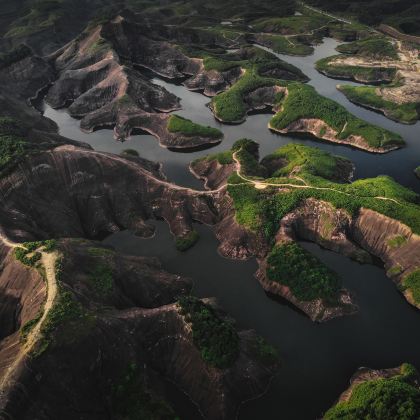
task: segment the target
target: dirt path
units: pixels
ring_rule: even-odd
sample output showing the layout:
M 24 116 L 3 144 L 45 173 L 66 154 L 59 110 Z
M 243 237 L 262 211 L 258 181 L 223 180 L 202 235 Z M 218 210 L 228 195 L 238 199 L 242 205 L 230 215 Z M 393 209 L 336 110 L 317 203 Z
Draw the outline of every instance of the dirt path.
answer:
M 292 178 L 298 180 L 304 184 L 302 185 L 293 184 L 285 183 L 271 183 L 259 180 L 257 181 L 247 177 L 241 174 L 241 164 L 236 155 L 239 152 L 233 152 L 232 157 L 235 162 L 237 167 L 236 172 L 239 177 L 248 183 L 252 183 L 256 189 L 264 189 L 269 186 L 279 187 L 296 188 L 307 189 L 324 190 L 331 191 L 342 194 L 348 196 L 352 196 L 352 194 L 343 191 L 328 187 L 319 187 L 308 185 L 306 181 L 299 177 L 296 176 Z M 376 196 L 371 198 L 387 201 L 391 201 L 396 204 L 401 205 L 398 201 L 392 198 L 385 197 L 381 196 Z M 236 183 L 231 185 L 237 185 Z
M 40 251 L 42 256 L 41 261 L 45 270 L 47 286 L 47 296 L 43 308 L 43 313 L 37 324 L 33 327 L 27 336 L 25 343 L 21 347 L 17 356 L 5 372 L 3 376 L 0 380 L 0 391 L 4 389 L 12 380 L 13 374 L 26 355 L 33 349 L 39 338 L 41 333 L 41 328 L 44 322 L 53 306 L 57 293 L 57 285 L 55 273 L 55 264 L 59 254 L 55 252 L 48 253 Z M 22 245 L 11 241 L 6 237 L 0 233 L 0 240 L 7 246 L 11 248 L 17 248 L 22 247 Z

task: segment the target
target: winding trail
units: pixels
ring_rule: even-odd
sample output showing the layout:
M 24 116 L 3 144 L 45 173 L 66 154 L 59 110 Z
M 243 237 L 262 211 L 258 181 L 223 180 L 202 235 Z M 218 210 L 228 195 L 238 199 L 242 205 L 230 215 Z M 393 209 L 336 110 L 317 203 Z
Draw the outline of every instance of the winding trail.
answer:
M 242 175 L 241 170 L 241 163 L 237 157 L 237 153 L 241 150 L 233 153 L 232 157 L 236 164 L 236 174 L 242 179 L 248 183 L 252 183 L 256 189 L 264 189 L 269 186 L 278 187 L 298 188 L 305 189 L 325 190 L 330 191 L 348 196 L 353 196 L 353 194 L 347 193 L 343 191 L 328 187 L 319 187 L 308 185 L 306 181 L 299 177 L 292 178 L 298 180 L 304 184 L 302 185 L 286 183 L 270 183 L 265 181 L 255 180 Z M 368 198 L 372 198 L 387 201 L 391 201 L 396 204 L 401 205 L 396 199 L 382 196 L 376 196 L 372 197 L 365 197 Z M 237 184 L 230 184 L 233 185 L 239 185 Z
M 47 296 L 43 306 L 43 314 L 35 326 L 31 329 L 26 338 L 25 342 L 20 349 L 12 364 L 8 367 L 0 381 L 0 394 L 13 380 L 13 374 L 28 353 L 30 353 L 39 339 L 41 334 L 41 328 L 50 311 L 53 307 L 58 288 L 55 273 L 55 264 L 58 257 L 58 252 L 52 252 L 48 253 L 37 250 L 42 254 L 41 262 L 44 267 L 47 286 Z M 4 245 L 13 249 L 18 248 L 23 248 L 21 244 L 10 241 L 7 237 L 0 233 L 0 241 L 2 241 Z

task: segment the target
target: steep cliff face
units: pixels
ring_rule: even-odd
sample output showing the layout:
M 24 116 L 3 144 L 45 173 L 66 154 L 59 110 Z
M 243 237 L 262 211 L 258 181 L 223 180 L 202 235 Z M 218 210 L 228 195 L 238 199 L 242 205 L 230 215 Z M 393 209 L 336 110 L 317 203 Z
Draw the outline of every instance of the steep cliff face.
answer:
M 387 274 L 398 284 L 402 284 L 403 278 L 420 267 L 420 237 L 412 232 L 410 228 L 397 220 L 395 220 L 368 209 L 362 209 L 359 215 L 353 222 L 351 232 L 352 239 L 370 253 L 380 258 L 383 262 L 387 270 Z M 403 292 L 409 302 L 418 307 L 419 305 L 415 303 L 411 296 L 411 291 L 408 289 Z
M 212 225 L 218 220 L 208 193 L 202 193 L 175 186 L 165 181 L 157 166 L 138 159 L 128 159 L 114 155 L 94 151 L 73 146 L 61 146 L 52 150 L 28 157 L 10 174 L 0 180 L 1 202 L 1 227 L 8 236 L 17 239 L 45 238 L 50 236 L 69 237 L 96 237 L 125 228 L 132 229 L 142 235 L 150 235 L 153 229 L 145 223 L 148 218 L 164 218 L 169 224 L 174 235 L 184 235 L 190 231 L 193 220 Z
M 41 310 L 44 301 L 46 296 L 46 285 L 40 272 L 29 268 L 17 261 L 14 257 L 12 249 L 2 244 L 0 248 L 0 346 L 0 377 L 4 377 L 3 376 L 18 353 L 24 344 L 20 331 L 25 324 L 36 317 Z
M 239 356 L 229 368 L 221 369 L 212 366 L 205 361 L 193 338 L 191 325 L 182 314 L 176 298 L 190 291 L 192 284 L 190 280 L 165 272 L 156 259 L 129 256 L 116 253 L 96 242 L 76 240 L 63 240 L 57 246 L 61 255 L 59 267 L 59 290 L 55 305 L 59 312 L 48 315 L 33 353 L 25 356 L 15 372 L 14 379 L 0 394 L 0 407 L 3 414 L 13 418 L 87 418 L 92 419 L 119 418 L 123 415 L 119 398 L 126 398 L 133 405 L 140 395 L 151 393 L 164 399 L 171 398 L 166 393 L 164 383 L 168 381 L 186 393 L 207 419 L 233 419 L 241 402 L 247 399 L 256 397 L 266 389 L 275 364 L 260 359 L 256 350 L 256 335 L 250 331 L 239 332 Z M 127 369 L 134 369 L 138 380 L 128 388 L 126 383 Z M 25 283 L 38 293 L 42 303 L 42 288 L 34 281 Z M 20 294 L 26 287 L 20 282 L 16 287 Z M 147 400 L 142 402 L 144 410 L 147 404 Z M 124 395 L 117 394 L 123 388 Z M 129 398 L 131 392 L 136 398 Z M 124 405 L 124 411 L 131 408 Z

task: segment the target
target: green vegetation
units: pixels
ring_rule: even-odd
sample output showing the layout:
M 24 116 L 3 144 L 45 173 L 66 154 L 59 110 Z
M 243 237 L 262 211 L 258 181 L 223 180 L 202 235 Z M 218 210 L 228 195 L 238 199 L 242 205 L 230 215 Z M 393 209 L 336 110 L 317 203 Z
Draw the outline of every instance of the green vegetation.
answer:
M 329 304 L 334 305 L 337 301 L 337 295 L 339 290 L 339 286 L 338 276 L 324 265 L 315 257 L 298 244 L 294 242 L 292 243 L 286 243 L 274 246 L 268 257 L 267 277 L 272 281 L 278 282 L 289 287 L 292 293 L 298 300 L 305 301 L 311 301 L 319 298 Z
M 385 99 L 377 93 L 377 88 L 368 86 L 359 86 L 341 85 L 339 89 L 349 100 L 355 103 L 378 110 L 382 110 L 386 115 L 388 117 L 394 120 L 405 123 L 415 123 L 420 117 L 420 103 L 411 103 L 399 104 Z
M 190 137 L 194 136 L 201 137 L 205 137 L 215 139 L 220 139 L 224 136 L 220 130 L 210 127 L 205 127 L 198 124 L 194 123 L 190 120 L 184 118 L 177 115 L 171 115 L 169 119 L 167 128 L 170 132 L 175 133 L 180 133 L 186 136 Z
M 20 244 L 20 246 L 16 247 L 14 251 L 15 258 L 24 264 L 30 267 L 35 267 L 37 263 L 41 258 L 41 251 L 49 253 L 55 250 L 57 245 L 56 240 L 52 239 L 51 240 L 27 242 Z
M 23 247 L 16 247 L 14 250 L 14 254 L 15 258 L 23 264 L 29 267 L 34 267 L 38 263 L 42 256 L 41 253 L 36 251 L 34 252 Z
M 221 164 L 224 165 L 233 163 L 232 153 L 229 149 L 228 151 L 221 152 L 214 154 L 209 155 L 203 158 L 209 161 L 216 160 Z M 196 160 L 199 160 L 204 159 L 200 158 Z
M 258 336 L 253 344 L 254 348 L 255 354 L 258 360 L 265 364 L 271 364 L 278 363 L 279 357 L 278 351 L 272 345 L 268 344 L 264 338 Z
M 394 276 L 399 275 L 402 271 L 403 270 L 401 266 L 398 264 L 396 265 L 391 267 L 387 272 L 387 276 Z
M 341 64 L 335 64 L 334 61 L 338 56 L 331 56 L 317 61 L 315 66 L 317 70 L 324 73 L 330 77 L 333 77 L 345 79 L 352 79 L 366 83 L 389 82 L 395 78 L 397 71 L 397 69 L 393 67 L 372 67 L 356 66 Z
M 407 242 L 407 238 L 405 236 L 401 235 L 396 235 L 389 239 L 387 243 L 391 248 L 398 248 L 405 244 Z
M 231 150 L 235 153 L 236 158 L 240 161 L 241 165 L 241 173 L 248 176 L 259 177 L 265 177 L 267 173 L 267 169 L 263 166 L 258 163 L 259 152 L 258 154 L 259 145 L 255 142 L 251 140 L 247 139 L 240 139 L 234 143 Z
M 263 159 L 261 163 L 263 166 L 272 167 L 273 163 L 280 162 L 284 164 L 276 166 L 269 177 L 281 177 L 288 176 L 293 172 L 305 173 L 331 180 L 335 180 L 340 178 L 340 169 L 343 165 L 350 166 L 352 165 L 350 161 L 344 157 L 336 156 L 317 148 L 299 144 L 290 143 L 277 150 Z
M 22 326 L 20 330 L 20 334 L 21 340 L 26 341 L 28 335 L 34 326 L 38 323 L 41 318 L 43 314 L 43 310 L 40 310 L 34 318 L 28 321 Z
M 175 244 L 176 247 L 178 251 L 184 252 L 186 251 L 196 244 L 199 239 L 199 235 L 197 231 L 196 230 L 192 230 L 185 235 L 176 237 Z
M 186 321 L 192 325 L 192 332 L 194 343 L 200 351 L 203 359 L 209 364 L 220 369 L 225 369 L 231 366 L 235 361 L 239 354 L 239 338 L 234 328 L 231 323 L 221 318 L 211 306 L 192 296 L 185 296 L 178 301 L 181 308 L 181 314 L 185 317 Z
M 89 267 L 89 280 L 97 294 L 102 297 L 106 297 L 110 295 L 114 289 L 114 284 L 113 273 L 112 268 L 109 262 L 101 259 L 92 262 L 92 267 Z M 105 258 L 106 256 L 109 254 L 105 254 Z
M 27 5 L 31 8 L 26 7 L 22 9 L 26 14 L 12 23 L 11 27 L 4 36 L 6 38 L 22 37 L 27 36 L 54 26 L 60 19 L 64 17 L 65 12 L 62 8 L 62 2 L 57 0 L 39 0 L 35 1 L 27 1 Z
M 338 132 L 337 138 L 343 140 L 347 138 L 351 135 L 360 136 L 364 138 L 368 146 L 375 148 L 381 148 L 391 146 L 405 144 L 401 136 L 379 127 L 366 122 L 349 113 L 344 107 L 329 99 L 318 94 L 313 87 L 299 83 L 290 83 L 288 86 L 288 94 L 282 103 L 283 109 L 272 118 L 270 125 L 275 129 L 281 130 L 286 128 L 293 122 L 303 118 L 313 118 L 322 120 L 329 126 Z
M 348 54 L 357 55 L 370 58 L 381 59 L 389 59 L 398 60 L 399 58 L 396 47 L 389 40 L 384 37 L 374 37 L 363 40 L 355 41 L 350 43 L 339 45 L 336 50 L 341 53 Z
M 233 200 L 237 222 L 256 232 L 263 232 L 269 241 L 273 239 L 282 218 L 298 206 L 305 199 L 312 198 L 328 202 L 337 209 L 345 209 L 351 216 L 356 216 L 361 208 L 368 208 L 400 221 L 410 227 L 414 233 L 420 233 L 420 197 L 412 191 L 403 187 L 387 176 L 379 176 L 375 178 L 360 179 L 351 183 L 337 183 L 334 178 L 328 179 L 343 165 L 350 164 L 346 159 L 330 155 L 313 147 L 298 145 L 285 145 L 259 163 L 255 150 L 251 153 L 247 152 L 247 158 L 255 160 L 251 167 L 261 168 L 265 167 L 270 178 L 261 179 L 261 171 L 255 180 L 259 182 L 268 182 L 274 184 L 287 184 L 289 188 L 279 191 L 270 186 L 262 190 L 257 189 L 250 183 L 241 178 L 235 173 L 228 178 L 228 192 Z M 253 179 L 253 171 L 248 169 L 248 179 Z M 293 184 L 300 186 L 307 184 L 304 188 L 290 188 Z M 241 162 L 242 153 L 236 155 Z M 244 176 L 247 172 L 242 169 L 241 172 Z M 277 166 L 272 164 L 277 160 Z
M 137 150 L 133 149 L 125 149 L 120 153 L 123 155 L 128 155 L 136 157 L 139 157 L 139 154 Z
M 416 176 L 420 179 L 420 166 L 418 166 L 414 171 Z
M 64 257 L 62 256 L 56 260 L 55 267 L 55 275 L 57 283 L 57 294 L 53 305 L 41 326 L 42 338 L 38 347 L 33 354 L 34 358 L 40 356 L 51 345 L 63 342 L 72 342 L 80 336 L 89 332 L 96 319 L 88 313 L 77 299 L 74 293 L 62 282 Z
M 140 369 L 136 363 L 130 363 L 119 379 L 118 383 L 113 386 L 112 399 L 113 410 L 116 418 L 128 420 L 176 420 L 177 418 L 171 407 L 163 400 L 155 395 L 145 386 L 146 382 Z
M 112 249 L 106 248 L 93 247 L 89 247 L 88 250 L 87 249 L 89 255 L 95 257 L 108 257 L 114 254 L 114 252 Z
M 28 154 L 41 150 L 40 146 L 28 142 L 25 137 L 27 130 L 21 122 L 13 118 L 6 116 L 0 116 L 0 176 L 5 175 L 23 158 Z
M 216 117 L 225 122 L 239 122 L 243 120 L 246 114 L 247 110 L 244 100 L 245 96 L 258 88 L 272 86 L 276 85 L 278 82 L 274 79 L 265 78 L 258 75 L 258 71 L 254 68 L 252 69 L 247 69 L 241 78 L 228 90 L 215 96 L 212 100 L 212 106 Z
M 300 56 L 306 56 L 312 54 L 314 50 L 312 46 L 305 43 L 299 42 L 299 38 L 288 38 L 284 36 L 280 35 L 259 35 L 258 40 L 261 44 L 271 48 L 277 53 L 282 54 Z
M 403 286 L 411 291 L 415 303 L 420 304 L 420 269 L 417 269 L 404 278 L 403 282 Z
M 401 367 L 401 374 L 388 378 L 375 379 L 363 382 L 355 386 L 348 401 L 341 401 L 325 413 L 324 420 L 334 420 L 339 419 L 358 420 L 362 419 L 371 420 L 417 420 L 420 416 L 420 391 L 414 380 L 418 376 L 414 367 L 410 365 L 406 364 Z

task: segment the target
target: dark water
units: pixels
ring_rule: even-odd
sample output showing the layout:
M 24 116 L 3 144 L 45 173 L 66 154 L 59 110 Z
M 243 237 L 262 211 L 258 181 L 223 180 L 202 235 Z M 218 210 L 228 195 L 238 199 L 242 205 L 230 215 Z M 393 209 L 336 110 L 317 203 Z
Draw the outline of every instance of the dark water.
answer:
M 153 222 L 156 227 L 156 235 L 150 239 L 141 239 L 128 232 L 120 232 L 109 237 L 104 241 L 120 250 L 131 254 L 159 256 L 167 270 L 191 277 L 195 280 L 194 293 L 199 296 L 215 296 L 242 328 L 253 328 L 279 349 L 283 366 L 266 395 L 260 399 L 246 403 L 240 411 L 240 420 L 268 419 L 314 419 L 320 417 L 346 387 L 350 377 L 359 366 L 378 368 L 392 367 L 407 361 L 420 367 L 420 340 L 416 337 L 420 326 L 420 314 L 404 300 L 380 267 L 359 264 L 312 244 L 302 244 L 342 276 L 344 285 L 355 294 L 360 309 L 358 314 L 330 321 L 323 324 L 316 324 L 291 307 L 269 299 L 252 275 L 258 266 L 255 261 L 240 262 L 223 259 L 217 252 L 218 243 L 209 227 L 197 225 L 201 238 L 197 245 L 186 253 L 180 253 L 174 248 L 172 236 L 165 222 Z M 259 141 L 262 156 L 289 142 L 304 142 L 348 157 L 357 164 L 356 177 L 374 176 L 385 173 L 392 176 L 404 185 L 420 190 L 420 184 L 411 171 L 420 164 L 420 125 L 406 126 L 392 122 L 380 115 L 355 106 L 347 101 L 335 88 L 336 81 L 327 78 L 314 71 L 313 64 L 317 59 L 334 54 L 335 41 L 326 39 L 324 44 L 316 48 L 314 56 L 303 58 L 281 57 L 303 69 L 319 92 L 338 101 L 355 114 L 367 120 L 400 133 L 409 145 L 405 149 L 385 155 L 376 155 L 309 139 L 305 140 L 270 133 L 266 127 L 271 115 L 251 115 L 244 124 L 237 126 L 219 125 L 205 106 L 209 99 L 198 93 L 190 92 L 183 87 L 155 79 L 155 83 L 163 85 L 182 99 L 183 110 L 177 113 L 200 123 L 220 128 L 226 137 L 220 146 L 212 148 L 210 152 L 227 149 L 237 138 L 246 137 Z M 73 119 L 64 111 L 55 111 L 46 105 L 44 114 L 57 122 L 63 135 L 90 143 L 95 149 L 117 153 L 126 148 L 135 148 L 144 157 L 164 163 L 164 169 L 170 180 L 182 185 L 202 188 L 201 183 L 194 179 L 186 167 L 190 161 L 209 152 L 174 153 L 160 147 L 155 139 L 149 135 L 135 136 L 124 144 L 115 142 L 109 129 L 86 135 L 80 131 L 78 121 Z M 190 412 L 180 403 L 181 414 Z M 188 420 L 188 413 L 182 417 Z

